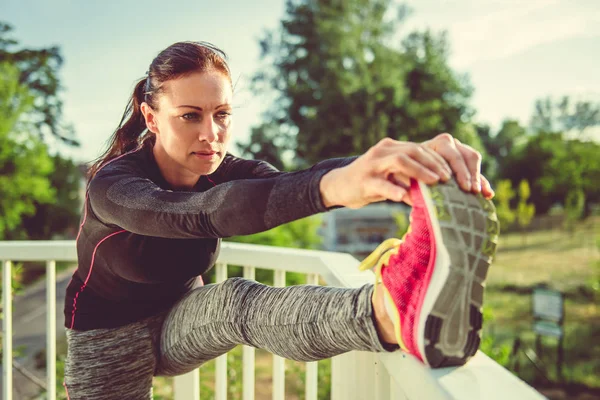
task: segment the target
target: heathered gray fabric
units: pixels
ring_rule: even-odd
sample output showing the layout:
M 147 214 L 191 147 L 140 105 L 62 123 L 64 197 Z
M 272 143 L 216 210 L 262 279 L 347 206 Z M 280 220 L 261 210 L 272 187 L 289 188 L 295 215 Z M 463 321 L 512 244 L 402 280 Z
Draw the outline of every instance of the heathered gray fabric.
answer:
M 197 278 L 214 266 L 218 257 L 222 237 L 255 233 L 301 218 L 329 210 L 323 205 L 320 193 L 320 179 L 330 170 L 348 165 L 354 158 L 330 159 L 299 172 L 282 172 L 263 161 L 247 160 L 227 154 L 215 172 L 199 178 L 194 187 L 187 190 L 176 190 L 165 180 L 154 157 L 152 143 L 148 141 L 143 146 L 111 161 L 101 168 L 89 184 L 77 242 L 78 266 L 66 291 L 64 314 L 66 328 L 81 330 L 121 327 L 168 310 L 192 288 Z
M 304 285 L 281 288 L 276 288 L 240 278 L 231 278 L 220 284 L 209 285 L 192 290 L 167 313 L 118 328 L 83 331 L 67 330 L 69 352 L 65 366 L 65 384 L 71 400 L 86 399 L 151 399 L 152 376 L 183 374 L 241 344 L 262 348 L 289 359 L 307 361 L 325 359 L 351 350 L 384 351 L 396 348 L 381 345 L 374 323 L 371 299 L 374 286 L 366 285 L 358 289 L 347 289 Z

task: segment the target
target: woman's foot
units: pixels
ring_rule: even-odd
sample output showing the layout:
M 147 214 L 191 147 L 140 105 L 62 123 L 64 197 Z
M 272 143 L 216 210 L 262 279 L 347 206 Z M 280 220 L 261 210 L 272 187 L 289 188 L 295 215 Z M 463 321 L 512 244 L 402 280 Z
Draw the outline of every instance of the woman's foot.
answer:
M 413 206 L 409 231 L 402 240 L 389 238 L 361 263 L 361 269 L 375 268 L 378 281 L 382 281 L 381 287 L 387 312 L 393 323 L 396 339 L 402 349 L 413 354 L 432 367 L 462 365 L 475 354 L 479 346 L 482 315 L 483 288 L 488 269 L 495 251 L 499 232 L 499 225 L 493 204 L 481 196 L 463 192 L 453 180 L 431 187 L 412 179 L 410 193 Z

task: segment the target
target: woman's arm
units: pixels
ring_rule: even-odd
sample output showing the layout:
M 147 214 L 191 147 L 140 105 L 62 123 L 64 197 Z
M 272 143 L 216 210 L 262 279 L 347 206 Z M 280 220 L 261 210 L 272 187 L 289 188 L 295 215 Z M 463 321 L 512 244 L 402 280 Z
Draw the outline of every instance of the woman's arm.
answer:
M 131 232 L 143 235 L 171 238 L 225 237 L 257 233 L 285 223 L 327 210 L 322 203 L 320 188 L 320 180 L 329 170 L 309 170 L 290 173 L 269 173 L 270 177 L 261 177 L 253 179 L 240 179 L 221 183 L 204 192 L 176 192 L 162 189 L 149 179 L 143 177 L 127 164 L 121 163 L 107 167 L 98 173 L 90 183 L 89 196 L 92 211 L 106 224 L 117 226 Z
M 270 178 L 284 175 L 290 173 L 280 171 L 268 162 L 257 160 L 252 160 L 239 158 L 228 153 L 221 165 L 210 177 L 216 182 L 219 183 L 242 179 Z M 322 161 L 304 171 L 311 171 L 330 170 L 343 167 L 349 164 L 359 157 L 347 157 L 345 158 L 333 158 Z
M 431 185 L 441 180 L 446 182 L 454 172 L 460 181 L 464 181 L 464 190 L 484 193 L 490 199 L 494 194 L 485 179 L 479 173 L 481 155 L 472 149 L 455 143 L 450 135 L 443 134 L 430 141 L 434 146 L 384 139 L 356 159 L 327 160 L 307 170 L 289 173 L 280 172 L 266 163 L 245 160 L 227 165 L 220 173 L 224 180 L 205 192 L 175 192 L 162 189 L 123 163 L 107 167 L 98 173 L 90 184 L 89 192 L 91 208 L 102 221 L 138 234 L 170 238 L 225 237 L 255 233 L 338 206 L 358 208 L 370 203 L 386 200 L 397 201 L 410 201 L 407 188 L 410 179 L 417 179 Z M 467 184 L 472 176 L 476 176 L 478 185 Z

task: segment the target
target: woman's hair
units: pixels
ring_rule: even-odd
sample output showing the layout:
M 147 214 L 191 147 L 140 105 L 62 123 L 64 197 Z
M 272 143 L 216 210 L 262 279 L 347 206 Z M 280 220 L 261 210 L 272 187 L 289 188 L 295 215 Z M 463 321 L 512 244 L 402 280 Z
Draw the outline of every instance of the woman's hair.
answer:
M 90 181 L 102 166 L 111 160 L 137 148 L 149 139 L 153 139 L 154 134 L 148 130 L 140 107 L 143 102 L 148 103 L 153 109 L 158 110 L 158 96 L 163 90 L 163 83 L 196 72 L 203 72 L 213 70 L 219 71 L 225 74 L 231 82 L 231 76 L 227 61 L 227 57 L 224 52 L 210 43 L 202 42 L 178 42 L 161 51 L 152 62 L 146 77 L 142 78 L 135 86 L 132 96 L 125 109 L 118 127 L 109 140 L 109 145 L 105 153 L 96 160 L 90 169 L 88 176 Z

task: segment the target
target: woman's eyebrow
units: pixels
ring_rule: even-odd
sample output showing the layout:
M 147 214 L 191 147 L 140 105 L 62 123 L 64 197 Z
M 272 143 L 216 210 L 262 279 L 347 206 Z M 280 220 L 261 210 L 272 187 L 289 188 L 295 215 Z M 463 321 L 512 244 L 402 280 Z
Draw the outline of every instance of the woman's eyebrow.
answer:
M 188 108 L 192 108 L 200 111 L 204 110 L 200 107 L 191 105 L 181 105 L 176 107 L 177 108 L 183 108 L 187 107 Z M 228 103 L 224 103 L 217 106 L 216 109 L 217 109 L 225 106 L 230 107 L 232 106 Z

